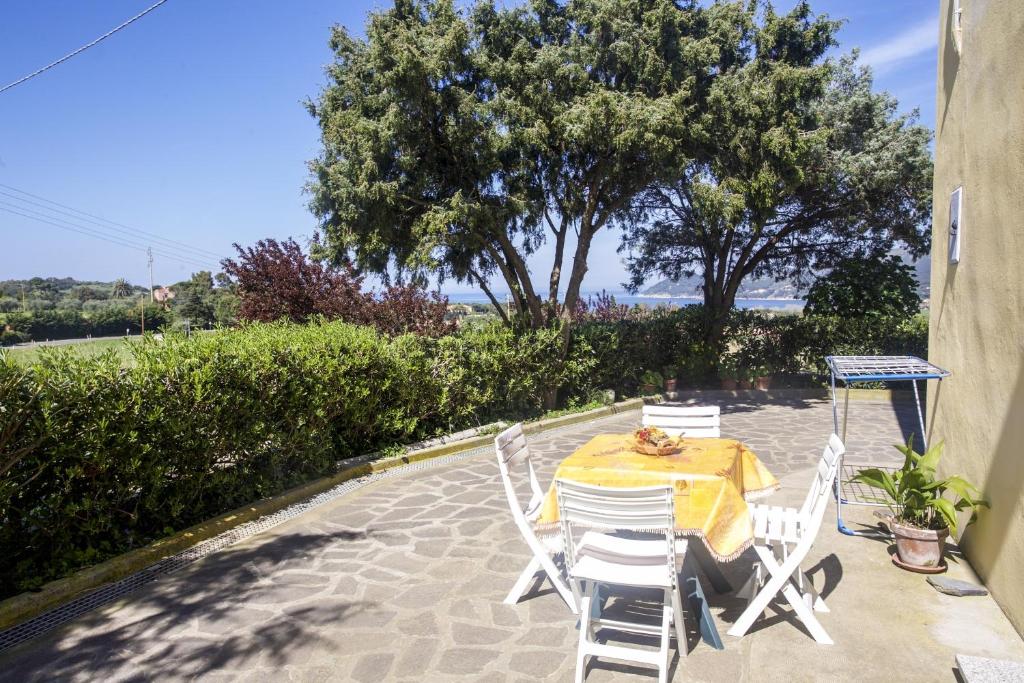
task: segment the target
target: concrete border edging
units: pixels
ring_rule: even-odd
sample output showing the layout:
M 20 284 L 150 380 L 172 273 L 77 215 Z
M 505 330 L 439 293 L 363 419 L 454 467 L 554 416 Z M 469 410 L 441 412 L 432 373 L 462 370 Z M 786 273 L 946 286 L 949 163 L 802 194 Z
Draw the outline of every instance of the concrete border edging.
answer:
M 666 394 L 666 399 L 671 401 L 740 399 L 741 400 L 767 401 L 783 399 L 794 400 L 831 400 L 830 389 L 824 388 L 784 388 L 763 390 L 749 389 L 726 390 L 720 389 L 684 389 Z M 908 389 L 877 389 L 851 388 L 849 393 L 851 401 L 876 401 L 913 400 L 913 392 Z M 842 402 L 846 388 L 840 384 L 837 388 L 837 399 Z
M 18 594 L 0 602 L 0 630 L 8 629 L 106 584 L 119 580 L 189 548 L 243 524 L 276 512 L 296 503 L 324 492 L 352 479 L 397 468 L 408 464 L 432 459 L 489 445 L 493 440 L 493 433 L 479 434 L 483 430 L 502 427 L 501 422 L 414 444 L 412 449 L 400 455 L 373 460 L 373 454 L 346 459 L 339 463 L 340 469 L 336 474 L 311 481 L 276 495 L 219 515 L 169 536 L 46 584 L 38 591 Z M 660 396 L 631 399 L 585 412 L 569 414 L 524 424 L 524 430 L 528 435 L 637 409 L 646 403 L 660 401 Z M 449 440 L 453 437 L 473 433 L 477 435 Z M 422 444 L 433 444 L 418 448 Z

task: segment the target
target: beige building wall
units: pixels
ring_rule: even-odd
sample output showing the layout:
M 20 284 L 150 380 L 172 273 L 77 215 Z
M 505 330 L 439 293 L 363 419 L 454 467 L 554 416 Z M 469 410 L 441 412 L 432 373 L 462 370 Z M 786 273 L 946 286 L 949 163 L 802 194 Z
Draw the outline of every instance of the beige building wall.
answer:
M 1019 632 L 1024 633 L 1024 353 L 1024 0 L 962 0 L 962 46 L 958 55 L 952 33 L 954 0 L 942 0 L 940 14 L 929 346 L 930 361 L 953 372 L 939 387 L 929 386 L 929 441 L 945 440 L 944 472 L 962 474 L 981 488 L 992 505 L 965 534 L 962 543 L 969 560 Z M 960 263 L 950 264 L 948 258 L 950 192 L 962 184 L 964 191 Z

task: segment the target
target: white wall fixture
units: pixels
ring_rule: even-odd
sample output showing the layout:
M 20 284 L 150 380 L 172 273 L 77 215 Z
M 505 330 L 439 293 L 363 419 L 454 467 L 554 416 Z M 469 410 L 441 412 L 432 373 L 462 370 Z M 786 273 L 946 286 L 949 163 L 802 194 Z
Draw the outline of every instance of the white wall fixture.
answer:
M 949 245 L 948 254 L 950 263 L 959 263 L 963 237 L 962 212 L 963 214 L 963 187 L 959 186 L 951 193 L 949 216 Z
M 952 7 L 953 12 L 952 17 L 952 23 L 951 27 L 954 46 L 958 54 L 961 54 L 963 49 L 962 18 L 962 14 L 963 10 L 961 6 L 961 0 L 953 0 Z

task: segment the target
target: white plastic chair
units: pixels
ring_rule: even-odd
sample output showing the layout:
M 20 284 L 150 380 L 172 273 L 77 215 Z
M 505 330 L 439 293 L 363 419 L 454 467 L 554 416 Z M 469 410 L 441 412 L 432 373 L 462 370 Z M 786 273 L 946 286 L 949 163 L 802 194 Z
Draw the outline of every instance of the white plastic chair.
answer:
M 716 438 L 720 436 L 720 408 L 716 406 L 688 406 L 660 404 L 642 406 L 642 425 L 647 426 L 654 426 L 666 432 L 669 436 L 706 437 Z
M 561 536 L 555 535 L 539 538 L 533 530 L 533 523 L 541 513 L 544 497 L 544 493 L 539 484 L 521 424 L 516 424 L 502 432 L 494 439 L 498 465 L 508 502 L 516 525 L 533 554 L 531 559 L 504 600 L 504 604 L 516 604 L 520 598 L 524 594 L 538 572 L 543 570 L 549 580 L 573 612 L 577 613 L 577 603 L 554 559 L 563 552 L 563 542 Z M 526 471 L 531 493 L 531 500 L 523 506 L 516 493 L 510 474 L 514 469 Z
M 824 449 L 809 491 L 800 509 L 754 504 L 749 505 L 754 527 L 754 548 L 759 558 L 752 575 L 739 594 L 748 599 L 748 606 L 728 632 L 732 636 L 742 637 L 780 591 L 793 608 L 797 616 L 819 644 L 829 644 L 833 642 L 813 613 L 830 611 L 799 565 L 807 555 L 819 530 L 829 499 L 833 491 L 839 462 L 846 448 L 837 434 L 832 434 Z
M 686 544 L 675 539 L 674 522 L 673 487 L 665 486 L 621 489 L 597 487 L 560 479 L 556 483 L 559 511 L 566 551 L 566 561 L 574 594 L 578 595 L 581 620 L 575 679 L 578 683 L 584 680 L 587 657 L 596 656 L 641 663 L 658 667 L 659 681 L 667 681 L 671 632 L 674 623 L 678 651 L 685 657 L 687 649 L 679 576 L 677 572 L 677 553 L 685 557 Z M 597 592 L 602 585 L 611 585 L 660 589 L 663 595 L 661 625 L 657 626 L 602 618 L 602 601 Z M 603 628 L 660 637 L 659 651 L 645 650 L 597 642 L 597 631 Z M 644 532 L 650 539 L 614 536 L 592 530 L 584 531 L 577 543 L 574 531 L 578 527 Z

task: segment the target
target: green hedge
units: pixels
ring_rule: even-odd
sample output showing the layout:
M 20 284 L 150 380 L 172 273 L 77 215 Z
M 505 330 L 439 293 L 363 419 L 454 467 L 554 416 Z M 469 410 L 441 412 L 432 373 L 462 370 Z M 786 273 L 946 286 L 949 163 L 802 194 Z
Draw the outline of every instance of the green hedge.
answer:
M 730 330 L 732 354 L 735 364 L 746 367 L 760 367 L 775 375 L 792 375 L 806 373 L 819 378 L 828 373 L 824 358 L 830 355 L 911 355 L 927 357 L 928 318 L 923 313 L 909 319 L 869 315 L 861 317 L 774 315 L 745 311 L 735 313 Z
M 127 330 L 132 334 L 139 334 L 142 323 L 139 306 L 110 306 L 86 313 L 69 309 L 52 309 L 36 311 L 29 313 L 13 312 L 5 313 L 0 320 L 0 331 L 7 325 L 17 334 L 5 339 L 0 338 L 0 344 L 6 345 L 28 340 L 38 341 L 83 338 L 89 336 L 122 336 Z M 170 312 L 157 305 L 145 304 L 145 324 L 147 330 L 156 330 L 166 325 L 171 319 Z
M 497 323 L 468 327 L 458 334 L 438 339 L 413 336 L 385 337 L 368 328 L 338 323 L 264 324 L 184 338 L 174 335 L 129 346 L 134 359 L 126 365 L 114 351 L 95 357 L 78 356 L 68 348 L 46 348 L 27 368 L 0 354 L 0 597 L 22 591 L 247 503 L 336 470 L 339 459 L 495 420 L 537 415 L 543 411 L 543 396 L 557 389 L 562 403 L 584 403 L 596 388 L 615 388 L 621 396 L 632 394 L 643 371 L 674 364 L 697 376 L 715 361 L 700 345 L 701 309 L 692 306 L 679 311 L 646 313 L 615 321 L 584 321 L 576 327 L 567 360 L 560 360 L 562 339 L 558 329 L 517 334 Z M 881 329 L 876 320 L 852 331 L 849 323 L 738 313 L 732 331 L 747 352 L 792 355 L 791 370 L 835 348 L 853 352 L 911 349 L 922 341 L 922 327 Z
M 47 350 L 38 362 L 26 369 L 5 358 L 0 364 L 0 463 L 20 454 L 0 482 L 0 595 L 12 594 L 243 504 L 332 471 L 341 458 L 502 417 L 540 412 L 545 388 L 579 383 L 573 373 L 587 370 L 587 362 L 556 363 L 560 340 L 555 330 L 519 337 L 497 325 L 438 340 L 412 336 L 382 337 L 369 328 L 334 323 L 251 325 L 244 329 L 133 345 L 134 362 L 125 367 L 113 352 L 89 359 L 60 348 Z

